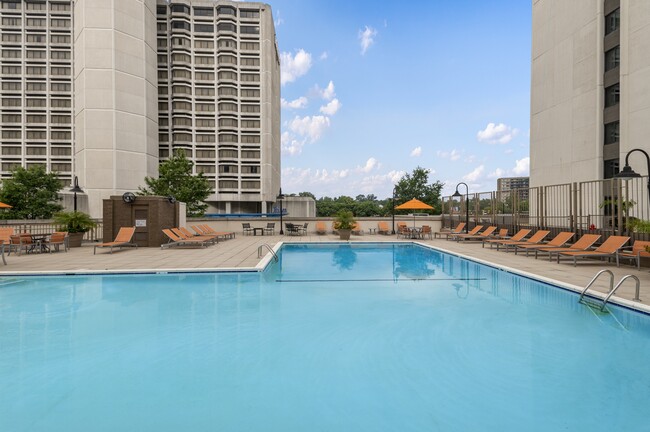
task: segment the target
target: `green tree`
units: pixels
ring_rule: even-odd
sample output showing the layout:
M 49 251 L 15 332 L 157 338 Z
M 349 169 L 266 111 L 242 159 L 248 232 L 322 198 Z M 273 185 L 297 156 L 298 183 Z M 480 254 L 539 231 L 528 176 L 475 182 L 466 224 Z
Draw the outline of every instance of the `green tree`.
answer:
M 430 170 L 417 166 L 411 174 L 407 174 L 399 180 L 395 187 L 396 199 L 396 206 L 414 198 L 424 202 L 434 207 L 434 214 L 439 214 L 441 210 L 440 194 L 444 184 L 439 181 L 429 184 L 428 178 Z
M 192 175 L 192 168 L 194 163 L 186 157 L 183 151 L 179 150 L 170 158 L 159 165 L 159 178 L 148 177 L 144 178 L 147 188 L 139 187 L 138 195 L 149 195 L 172 196 L 179 201 L 186 203 L 187 216 L 194 217 L 202 216 L 207 208 L 207 204 L 203 202 L 211 193 L 211 189 L 208 181 L 201 172 L 197 175 Z
M 316 199 L 315 195 L 310 192 L 300 192 L 298 195 L 298 196 L 303 197 L 310 197 L 315 200 L 317 200 Z
M 47 173 L 43 166 L 38 165 L 28 168 L 18 167 L 12 172 L 12 177 L 4 180 L 0 192 L 0 201 L 13 206 L 8 211 L 2 212 L 1 217 L 7 219 L 33 219 L 40 218 L 49 219 L 55 213 L 63 209 L 59 202 L 58 192 L 62 189 L 61 183 L 56 173 Z

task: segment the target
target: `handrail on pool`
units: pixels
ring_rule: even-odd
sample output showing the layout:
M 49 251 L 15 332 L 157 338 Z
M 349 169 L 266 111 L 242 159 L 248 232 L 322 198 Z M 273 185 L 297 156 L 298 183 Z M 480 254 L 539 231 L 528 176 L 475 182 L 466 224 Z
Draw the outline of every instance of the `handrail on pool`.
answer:
M 258 247 L 258 258 L 262 257 L 261 256 L 262 248 L 265 247 L 267 248 L 274 258 L 277 263 L 279 260 L 278 256 L 268 244 L 264 243 Z

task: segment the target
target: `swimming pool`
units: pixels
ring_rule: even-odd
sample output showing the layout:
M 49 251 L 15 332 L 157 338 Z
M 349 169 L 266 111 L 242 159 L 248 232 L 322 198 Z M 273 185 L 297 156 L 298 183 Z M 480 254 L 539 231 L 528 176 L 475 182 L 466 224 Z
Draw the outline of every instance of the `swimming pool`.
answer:
M 612 305 L 612 314 L 598 314 L 578 303 L 575 293 L 417 245 L 285 245 L 279 253 L 280 262 L 272 262 L 264 272 L 160 274 L 16 278 L 0 278 L 0 431 L 224 430 L 449 431 L 649 430 L 644 407 L 650 395 L 650 374 L 645 360 L 650 357 L 650 317 Z

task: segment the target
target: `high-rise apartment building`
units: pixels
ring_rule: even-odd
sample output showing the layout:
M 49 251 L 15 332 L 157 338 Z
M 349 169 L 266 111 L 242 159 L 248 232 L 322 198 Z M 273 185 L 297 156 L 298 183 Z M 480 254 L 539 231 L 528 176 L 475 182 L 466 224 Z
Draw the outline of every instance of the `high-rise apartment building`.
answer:
M 529 177 L 509 177 L 505 178 L 497 178 L 497 192 L 500 199 L 504 200 L 511 195 L 512 190 L 517 190 L 517 195 L 520 200 L 528 200 L 529 196 Z
M 195 163 L 195 173 L 203 172 L 213 187 L 213 194 L 207 199 L 210 213 L 269 212 L 280 187 L 280 81 L 279 58 L 271 9 L 264 3 L 201 0 L 27 1 L 1 0 L 0 5 L 2 44 L 2 107 L 1 176 L 6 179 L 15 165 L 45 164 L 48 170 L 58 172 L 63 182 L 69 184 L 75 174 L 88 196 L 88 210 L 95 216 L 101 215 L 101 201 L 109 196 L 135 190 L 144 184 L 144 176 L 156 176 L 158 163 L 180 150 Z
M 531 187 L 538 186 L 610 178 L 617 173 L 625 155 L 633 148 L 640 148 L 650 151 L 650 86 L 650 57 L 647 52 L 650 39 L 650 9 L 648 0 L 533 0 L 533 4 L 530 172 Z M 636 166 L 643 167 L 645 163 L 636 152 L 630 158 Z

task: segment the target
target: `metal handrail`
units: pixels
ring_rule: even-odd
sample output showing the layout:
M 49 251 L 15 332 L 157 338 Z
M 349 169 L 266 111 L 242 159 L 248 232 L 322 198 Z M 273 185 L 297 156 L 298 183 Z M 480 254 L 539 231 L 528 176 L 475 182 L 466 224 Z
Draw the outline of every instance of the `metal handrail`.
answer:
M 601 311 L 604 310 L 606 304 L 610 298 L 623 283 L 626 279 L 631 278 L 635 279 L 636 283 L 636 290 L 635 297 L 632 301 L 642 301 L 639 297 L 640 293 L 640 282 L 639 278 L 635 275 L 625 275 L 619 282 L 609 293 L 605 298 L 601 307 Z
M 265 247 L 268 249 L 268 250 L 272 255 L 275 260 L 275 262 L 278 262 L 279 260 L 278 256 L 268 244 L 264 243 L 258 247 L 258 258 L 260 258 L 262 253 L 262 248 Z
M 602 269 L 604 270 L 599 271 L 587 285 L 581 293 L 579 300 L 579 301 L 583 301 L 582 300 L 587 291 L 599 277 L 600 275 L 604 273 L 608 273 L 610 276 L 610 283 L 609 292 L 611 293 L 614 289 L 614 275 L 612 271 L 607 269 Z

